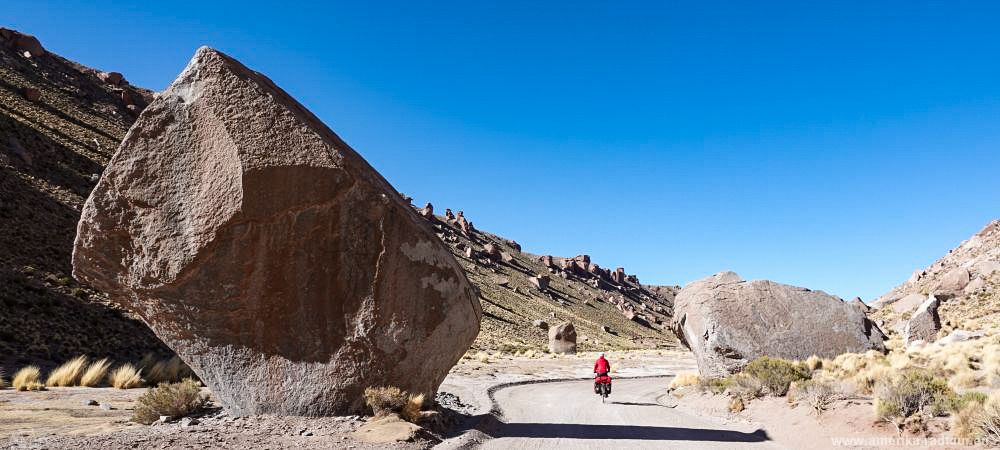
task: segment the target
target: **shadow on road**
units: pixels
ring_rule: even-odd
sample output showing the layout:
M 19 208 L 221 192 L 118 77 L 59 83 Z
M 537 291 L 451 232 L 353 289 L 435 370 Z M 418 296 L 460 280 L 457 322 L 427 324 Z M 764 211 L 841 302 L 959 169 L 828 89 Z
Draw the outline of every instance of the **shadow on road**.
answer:
M 653 406 L 664 407 L 666 406 L 655 403 L 649 403 L 625 402 L 613 401 L 609 403 L 614 405 L 635 406 Z
M 736 431 L 672 427 L 613 425 L 535 423 L 500 423 L 495 431 L 494 437 L 537 438 L 645 440 L 727 442 L 760 442 L 770 440 L 766 432 L 760 429 L 752 433 L 745 433 Z

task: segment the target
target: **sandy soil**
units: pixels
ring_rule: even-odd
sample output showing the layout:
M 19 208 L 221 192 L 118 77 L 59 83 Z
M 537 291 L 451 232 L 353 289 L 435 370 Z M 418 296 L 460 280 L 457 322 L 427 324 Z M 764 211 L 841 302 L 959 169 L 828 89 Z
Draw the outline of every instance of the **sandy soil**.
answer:
M 217 409 L 198 419 L 198 424 L 186 427 L 178 423 L 152 426 L 139 425 L 129 421 L 135 401 L 146 389 L 119 390 L 108 388 L 53 388 L 40 392 L 19 392 L 9 389 L 0 390 L 0 448 L 125 448 L 137 446 L 163 448 L 377 448 L 354 439 L 351 434 L 363 424 L 364 418 L 355 416 L 324 418 L 313 418 L 262 416 L 234 418 Z M 447 405 L 470 417 L 489 413 L 492 404 L 487 392 L 491 387 L 516 381 L 589 377 L 595 355 L 516 357 L 509 355 L 491 356 L 485 363 L 472 357 L 464 359 L 454 368 L 441 389 L 450 400 Z M 636 351 L 608 353 L 619 377 L 669 374 L 692 369 L 693 361 L 687 354 L 675 351 Z M 439 442 L 434 436 L 423 436 L 415 442 L 395 444 L 393 448 L 428 448 Z M 89 400 L 97 401 L 101 406 L 86 406 Z
M 199 423 L 186 427 L 178 423 L 149 426 L 129 422 L 135 400 L 147 389 L 120 390 L 111 388 L 52 388 L 42 392 L 17 392 L 9 389 L 0 391 L 0 448 L 159 448 L 247 448 L 385 448 L 359 442 L 351 437 L 351 433 L 363 424 L 363 418 L 356 416 L 316 418 L 261 416 L 234 418 L 217 409 L 197 419 Z M 394 448 L 429 448 L 436 440 L 422 439 L 415 442 L 397 444 Z M 88 400 L 99 402 L 100 406 L 86 406 Z M 110 405 L 110 410 L 105 409 L 104 404 Z
M 824 413 L 816 415 L 810 407 L 803 405 L 790 405 L 785 398 L 761 398 L 748 403 L 745 410 L 739 413 L 731 413 L 728 409 L 729 397 L 722 395 L 715 395 L 688 390 L 681 398 L 673 397 L 679 411 L 710 418 L 728 424 L 745 425 L 766 430 L 770 439 L 784 448 L 835 449 L 873 449 L 896 448 L 919 449 L 963 449 L 976 448 L 947 441 L 946 419 L 936 418 L 930 425 L 933 434 L 929 436 L 920 436 L 909 434 L 899 434 L 893 426 L 875 422 L 872 401 L 864 398 L 837 401 Z

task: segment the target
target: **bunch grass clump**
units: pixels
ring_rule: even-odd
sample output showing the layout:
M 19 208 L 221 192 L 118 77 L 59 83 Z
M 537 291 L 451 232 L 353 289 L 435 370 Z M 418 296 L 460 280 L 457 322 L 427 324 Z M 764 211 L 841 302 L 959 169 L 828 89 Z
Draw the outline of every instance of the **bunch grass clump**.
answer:
M 44 389 L 44 384 L 40 383 L 41 371 L 37 366 L 26 366 L 16 372 L 12 380 L 12 386 L 18 391 L 27 391 L 40 390 Z
M 405 420 L 414 423 L 419 422 L 425 398 L 424 394 L 411 394 L 394 386 L 385 386 L 381 387 L 369 387 L 364 390 L 364 398 L 367 405 L 372 409 L 373 413 L 376 417 L 381 417 L 393 414 L 397 414 Z
M 700 379 L 698 374 L 688 372 L 679 374 L 672 379 L 668 387 L 670 389 L 675 389 L 688 386 L 694 386 L 700 384 Z
M 89 387 L 96 387 L 106 378 L 107 372 L 110 366 L 110 362 L 106 357 L 90 364 L 80 377 L 80 386 Z
M 81 377 L 87 364 L 87 359 L 83 356 L 79 356 L 66 362 L 59 366 L 50 373 L 46 381 L 47 387 L 68 387 L 78 385 Z
M 114 388 L 121 389 L 128 389 L 140 387 L 142 386 L 141 370 L 137 370 L 132 364 L 123 364 L 110 373 L 109 378 L 109 382 Z
M 173 420 L 203 411 L 208 402 L 208 396 L 201 393 L 200 383 L 191 379 L 186 379 L 177 383 L 163 383 L 156 387 L 150 389 L 138 398 L 133 414 L 132 421 L 148 425 L 158 420 L 162 416 L 166 416 Z

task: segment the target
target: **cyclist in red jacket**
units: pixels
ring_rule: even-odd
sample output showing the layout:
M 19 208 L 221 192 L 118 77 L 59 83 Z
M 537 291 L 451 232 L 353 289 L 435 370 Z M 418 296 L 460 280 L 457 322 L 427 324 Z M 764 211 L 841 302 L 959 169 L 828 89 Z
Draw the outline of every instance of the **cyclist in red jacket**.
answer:
M 610 370 L 610 365 L 603 352 L 602 352 L 596 361 L 594 367 L 594 373 L 596 374 L 595 383 L 595 392 L 599 392 L 598 389 L 598 383 L 597 379 L 601 379 L 603 377 L 607 377 L 608 373 Z

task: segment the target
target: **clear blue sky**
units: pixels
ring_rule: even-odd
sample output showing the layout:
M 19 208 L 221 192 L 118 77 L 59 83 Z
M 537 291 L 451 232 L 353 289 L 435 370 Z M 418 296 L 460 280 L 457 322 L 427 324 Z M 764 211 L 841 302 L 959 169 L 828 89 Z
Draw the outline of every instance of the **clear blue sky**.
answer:
M 200 44 L 219 48 L 272 78 L 330 125 L 401 191 L 441 208 L 463 209 L 477 226 L 520 241 L 527 251 L 560 255 L 590 254 L 602 266 L 623 265 L 646 283 L 681 284 L 723 270 L 872 300 L 1000 216 L 1000 2 L 787 2 L 503 2 L 502 8 L 468 0 L 415 6 L 414 2 L 159 2 L 7 0 L 0 24 L 37 35 L 48 49 L 92 67 L 122 72 L 135 84 L 158 90 L 169 84 Z

